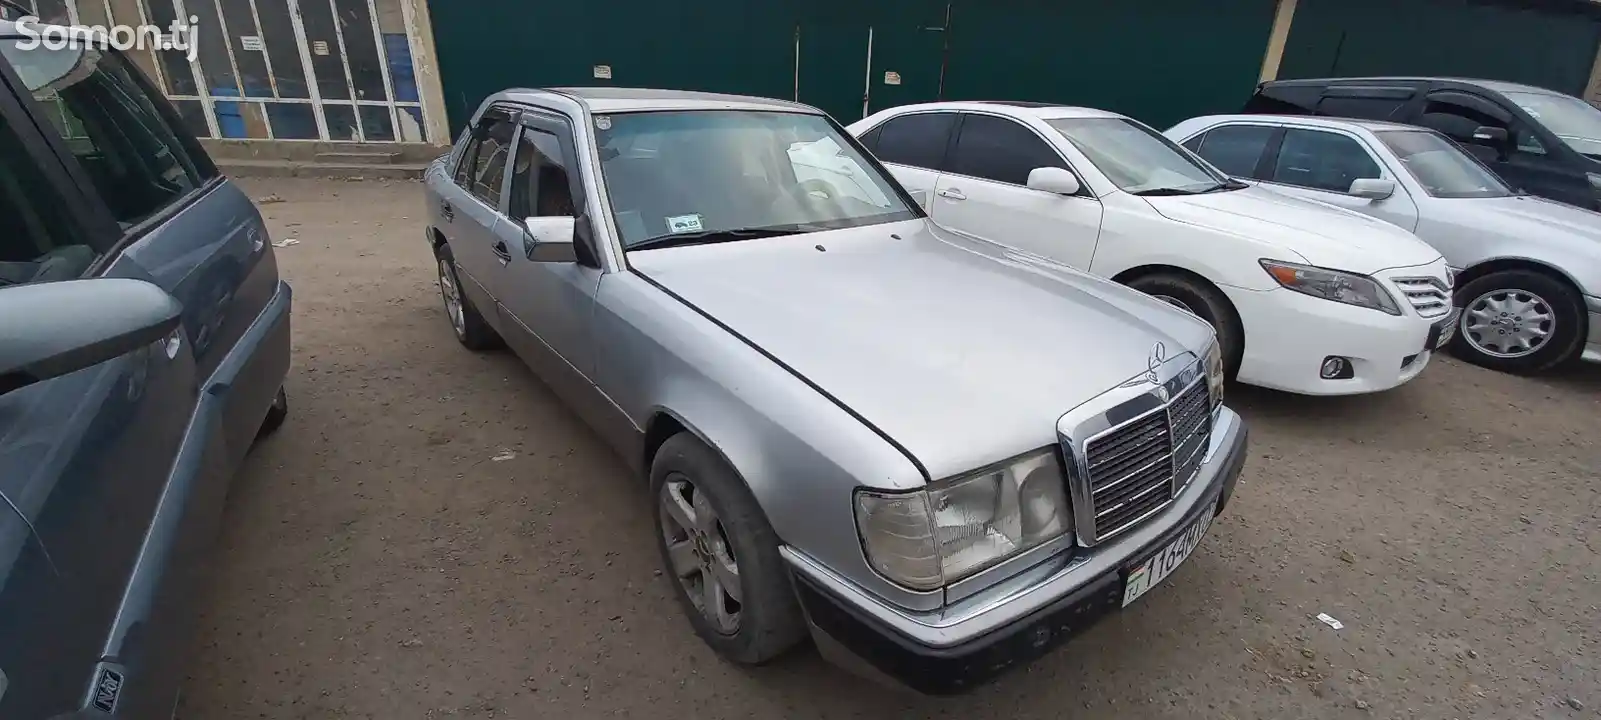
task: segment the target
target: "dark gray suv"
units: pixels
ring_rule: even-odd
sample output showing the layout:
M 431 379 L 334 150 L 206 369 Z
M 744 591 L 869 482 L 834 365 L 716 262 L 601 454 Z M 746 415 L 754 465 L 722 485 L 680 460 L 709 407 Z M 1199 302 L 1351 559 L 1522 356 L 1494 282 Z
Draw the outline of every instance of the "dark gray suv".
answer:
M 201 567 L 219 524 L 228 482 L 258 434 L 282 423 L 287 407 L 282 388 L 290 363 L 290 288 L 282 282 L 259 212 L 241 191 L 220 174 L 157 90 L 118 52 L 100 47 L 24 48 L 16 25 L 0 22 L 0 356 L 0 717 L 35 720 L 69 717 L 170 718 L 174 710 Z

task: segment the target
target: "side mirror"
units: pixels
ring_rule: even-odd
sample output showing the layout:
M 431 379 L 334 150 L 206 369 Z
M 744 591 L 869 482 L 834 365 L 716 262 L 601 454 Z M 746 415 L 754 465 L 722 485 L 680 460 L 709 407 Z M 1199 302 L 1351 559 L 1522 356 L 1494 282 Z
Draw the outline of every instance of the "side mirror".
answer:
M 1353 181 L 1348 191 L 1351 196 L 1377 201 L 1385 199 L 1393 195 L 1395 190 L 1394 180 L 1374 178 L 1364 178 Z
M 575 240 L 576 218 L 569 216 L 558 217 L 527 217 L 524 222 L 523 247 L 525 258 L 534 262 L 576 262 Z
M 1485 145 L 1499 149 L 1507 144 L 1509 136 L 1505 128 L 1486 126 L 1480 126 L 1473 131 L 1471 138 L 1474 143 Z
M 140 280 L 108 278 L 51 282 L 0 288 L 0 327 L 5 328 L 6 340 L 0 344 L 0 394 L 80 370 L 140 349 L 166 338 L 179 326 L 183 307 L 157 285 Z
M 1073 195 L 1079 192 L 1080 184 L 1075 176 L 1067 170 L 1054 167 L 1039 167 L 1030 171 L 1027 180 L 1027 187 L 1037 190 L 1064 195 Z

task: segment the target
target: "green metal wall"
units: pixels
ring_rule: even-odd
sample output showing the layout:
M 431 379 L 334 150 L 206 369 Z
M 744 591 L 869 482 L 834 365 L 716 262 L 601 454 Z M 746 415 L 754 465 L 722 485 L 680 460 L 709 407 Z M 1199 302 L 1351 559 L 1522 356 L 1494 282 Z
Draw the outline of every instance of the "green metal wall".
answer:
M 1470 0 L 1300 0 L 1280 69 L 1280 78 L 1381 75 L 1437 75 L 1505 80 L 1536 85 L 1575 95 L 1583 95 L 1601 36 L 1601 21 L 1572 2 L 1565 11 L 1561 5 L 1545 4 L 1541 9 Z
M 1142 0 L 1133 4 L 1096 0 L 655 0 L 579 3 L 544 0 L 431 0 L 430 7 L 450 125 L 455 133 L 485 95 L 508 86 L 594 85 L 593 65 L 611 65 L 614 84 L 708 90 L 798 99 L 825 109 L 845 123 L 861 117 L 869 82 L 869 111 L 911 102 L 946 99 L 1021 99 L 1083 104 L 1124 112 L 1161 127 L 1193 114 L 1237 109 L 1257 79 L 1273 17 L 1275 0 Z M 885 84 L 885 72 L 897 73 L 900 84 Z M 872 34 L 871 68 L 868 59 L 869 27 Z

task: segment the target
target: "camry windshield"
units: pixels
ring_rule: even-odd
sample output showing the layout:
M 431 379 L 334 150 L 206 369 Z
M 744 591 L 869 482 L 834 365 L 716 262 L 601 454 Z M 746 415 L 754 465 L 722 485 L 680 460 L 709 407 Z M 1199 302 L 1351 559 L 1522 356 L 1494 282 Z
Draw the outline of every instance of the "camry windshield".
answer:
M 1138 195 L 1169 195 L 1194 194 L 1241 187 L 1194 160 L 1187 152 L 1161 135 L 1141 125 L 1123 118 L 1069 118 L 1046 120 L 1048 124 L 1062 134 L 1120 189 Z
M 891 182 L 834 129 L 824 116 L 797 113 L 711 110 L 627 113 L 596 116 L 595 123 L 601 170 L 624 248 L 641 248 L 764 237 L 875 224 L 918 217 L 918 211 L 906 204 Z
M 1601 156 L 1601 110 L 1580 99 L 1565 95 L 1512 91 L 1502 93 L 1575 150 L 1583 154 Z
M 1432 196 L 1442 198 L 1473 198 L 1504 197 L 1512 194 L 1511 190 L 1493 173 L 1446 138 L 1434 132 L 1409 131 L 1384 131 L 1376 133 L 1380 140 L 1396 154 L 1405 170 Z

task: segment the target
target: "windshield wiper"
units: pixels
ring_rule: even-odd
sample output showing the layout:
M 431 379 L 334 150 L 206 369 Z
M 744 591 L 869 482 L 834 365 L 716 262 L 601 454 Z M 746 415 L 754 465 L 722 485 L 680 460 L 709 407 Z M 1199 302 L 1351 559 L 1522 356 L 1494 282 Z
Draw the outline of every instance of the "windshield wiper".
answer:
M 671 233 L 651 237 L 625 247 L 628 251 L 718 243 L 742 240 L 783 236 L 814 231 L 809 227 L 798 225 L 784 225 L 752 228 L 738 228 L 697 232 Z
M 1205 193 L 1209 193 L 1223 191 L 1233 191 L 1248 188 L 1249 184 L 1232 178 L 1228 178 L 1223 182 L 1219 183 L 1214 186 L 1203 191 Z
M 1198 194 L 1206 191 L 1201 191 L 1170 187 L 1168 188 L 1152 188 L 1133 192 L 1132 195 L 1144 197 L 1175 196 L 1185 196 Z

